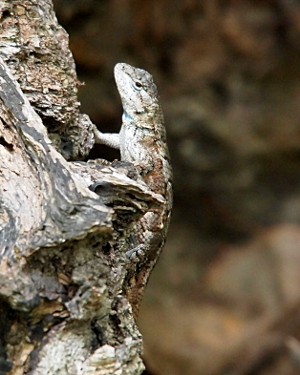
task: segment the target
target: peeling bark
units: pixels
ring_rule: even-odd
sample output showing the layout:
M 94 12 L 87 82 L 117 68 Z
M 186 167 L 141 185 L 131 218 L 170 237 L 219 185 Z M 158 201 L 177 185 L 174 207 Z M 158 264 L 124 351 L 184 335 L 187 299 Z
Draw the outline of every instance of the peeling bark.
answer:
M 132 315 L 132 311 L 122 289 L 126 268 L 127 239 L 134 224 L 148 209 L 162 205 L 162 197 L 151 192 L 141 180 L 133 166 L 123 162 L 104 163 L 99 160 L 85 162 L 67 161 L 64 156 L 75 160 L 86 154 L 93 145 L 92 126 L 88 116 L 79 114 L 74 63 L 67 45 L 67 35 L 57 23 L 50 0 L 34 1 L 1 1 L 0 78 L 0 193 L 0 374 L 61 374 L 140 374 L 144 368 L 141 358 L 142 340 Z

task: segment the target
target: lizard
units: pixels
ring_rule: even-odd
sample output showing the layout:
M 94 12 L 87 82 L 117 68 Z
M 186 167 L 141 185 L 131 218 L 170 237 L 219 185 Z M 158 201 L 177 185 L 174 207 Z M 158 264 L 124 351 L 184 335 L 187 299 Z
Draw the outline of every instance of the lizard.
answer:
M 98 129 L 94 130 L 96 143 L 101 143 L 120 150 L 121 161 L 129 162 L 134 164 L 143 180 L 151 191 L 163 195 L 164 203 L 162 209 L 152 209 L 144 214 L 132 230 L 129 240 L 129 247 L 126 253 L 129 265 L 124 281 L 123 289 L 132 308 L 134 317 L 137 318 L 142 298 L 149 276 L 157 261 L 165 242 L 169 224 L 173 200 L 172 187 L 172 172 L 168 148 L 166 141 L 166 133 L 163 114 L 156 86 L 150 73 L 144 70 L 125 63 L 117 63 L 114 69 L 114 76 L 123 107 L 122 125 L 119 133 L 102 133 Z

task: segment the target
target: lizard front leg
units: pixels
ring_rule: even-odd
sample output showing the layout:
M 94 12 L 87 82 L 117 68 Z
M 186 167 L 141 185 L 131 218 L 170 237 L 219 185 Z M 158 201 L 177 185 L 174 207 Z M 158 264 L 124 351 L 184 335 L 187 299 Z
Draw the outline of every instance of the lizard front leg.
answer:
M 103 144 L 116 149 L 120 150 L 120 137 L 119 133 L 104 133 L 100 132 L 95 126 L 94 130 L 95 142 L 97 144 Z

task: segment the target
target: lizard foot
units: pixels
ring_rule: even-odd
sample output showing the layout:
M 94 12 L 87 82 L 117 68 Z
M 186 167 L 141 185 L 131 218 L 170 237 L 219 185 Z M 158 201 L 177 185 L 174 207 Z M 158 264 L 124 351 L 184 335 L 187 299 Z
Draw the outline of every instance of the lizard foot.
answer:
M 145 245 L 141 244 L 127 251 L 126 254 L 127 257 L 131 262 L 138 263 L 140 260 L 145 259 L 146 254 L 146 250 Z

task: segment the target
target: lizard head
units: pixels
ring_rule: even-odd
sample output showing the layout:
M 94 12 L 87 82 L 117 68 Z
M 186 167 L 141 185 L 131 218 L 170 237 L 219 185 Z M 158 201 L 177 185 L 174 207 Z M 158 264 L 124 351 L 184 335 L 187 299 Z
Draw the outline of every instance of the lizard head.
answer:
M 122 102 L 125 115 L 133 120 L 149 114 L 152 115 L 156 112 L 159 107 L 158 93 L 157 88 L 153 81 L 152 75 L 145 70 L 133 67 L 131 65 L 124 63 L 117 63 L 114 70 L 115 79 Z

